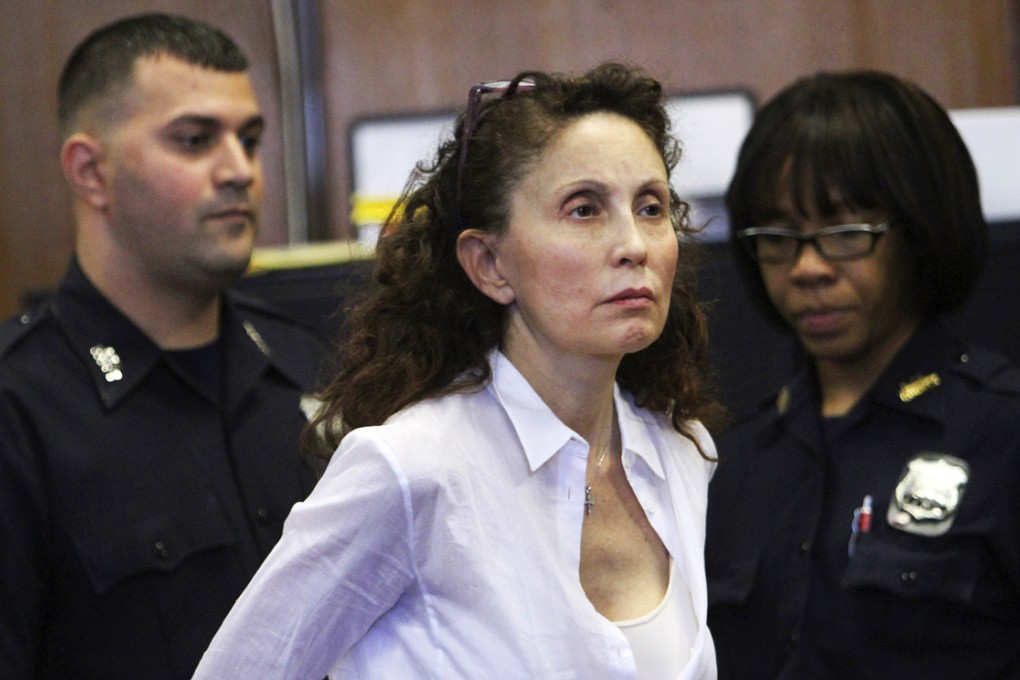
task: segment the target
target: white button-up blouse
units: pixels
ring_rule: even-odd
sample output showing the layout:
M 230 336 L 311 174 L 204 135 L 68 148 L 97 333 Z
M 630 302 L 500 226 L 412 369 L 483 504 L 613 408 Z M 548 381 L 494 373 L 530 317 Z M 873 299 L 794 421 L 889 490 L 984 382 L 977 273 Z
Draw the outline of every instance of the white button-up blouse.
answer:
M 310 498 L 292 508 L 281 540 L 234 607 L 205 654 L 195 679 L 320 679 L 328 673 L 334 678 L 534 679 L 636 679 L 634 657 L 622 630 L 595 611 L 580 585 L 579 570 L 587 443 L 555 416 L 504 355 L 492 353 L 493 379 L 481 390 L 428 400 L 403 409 L 381 426 L 358 429 L 347 435 Z M 615 395 L 626 475 L 650 522 L 673 558 L 682 586 L 690 590 L 697 630 L 691 658 L 679 679 L 706 680 L 716 678 L 714 648 L 705 622 L 707 604 L 703 554 L 707 485 L 715 465 L 701 457 L 692 442 L 675 432 L 664 417 L 639 409 L 617 388 Z M 714 456 L 714 444 L 701 424 L 692 424 L 704 451 Z

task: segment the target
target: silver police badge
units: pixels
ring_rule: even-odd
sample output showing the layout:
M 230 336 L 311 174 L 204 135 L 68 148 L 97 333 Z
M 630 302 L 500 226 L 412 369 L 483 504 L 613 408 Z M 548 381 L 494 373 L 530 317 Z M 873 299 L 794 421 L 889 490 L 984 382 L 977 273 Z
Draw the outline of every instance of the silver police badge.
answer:
M 925 452 L 916 455 L 907 462 L 894 493 L 893 501 L 888 505 L 887 520 L 893 528 L 917 535 L 928 536 L 938 536 L 947 532 L 952 526 L 969 477 L 969 465 L 964 461 L 948 454 Z

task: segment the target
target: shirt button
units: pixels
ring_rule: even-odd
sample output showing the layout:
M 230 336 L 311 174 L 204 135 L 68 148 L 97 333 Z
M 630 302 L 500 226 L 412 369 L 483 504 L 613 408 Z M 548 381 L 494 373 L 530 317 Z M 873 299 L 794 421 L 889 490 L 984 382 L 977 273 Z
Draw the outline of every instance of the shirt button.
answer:
M 154 546 L 154 552 L 157 558 L 164 559 L 168 558 L 170 554 L 169 550 L 165 543 L 161 541 L 157 541 Z
M 261 507 L 257 509 L 256 514 L 259 520 L 263 524 L 269 524 L 269 513 L 265 508 Z
M 811 549 L 811 540 L 806 540 L 801 543 L 800 549 L 802 553 L 808 553 Z

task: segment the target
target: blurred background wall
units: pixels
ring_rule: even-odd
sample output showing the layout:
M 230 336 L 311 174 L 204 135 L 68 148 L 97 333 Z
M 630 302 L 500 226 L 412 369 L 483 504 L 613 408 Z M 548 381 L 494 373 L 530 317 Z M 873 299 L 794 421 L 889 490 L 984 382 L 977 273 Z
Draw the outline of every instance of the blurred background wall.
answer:
M 26 295 L 53 287 L 65 265 L 73 243 L 70 203 L 59 169 L 54 90 L 60 67 L 72 47 L 94 28 L 122 15 L 150 10 L 175 11 L 206 20 L 229 32 L 249 53 L 256 88 L 270 125 L 262 155 L 267 186 L 260 245 L 278 245 L 297 240 L 343 239 L 351 236 L 348 126 L 364 116 L 449 110 L 463 105 L 468 87 L 477 81 L 507 77 L 526 69 L 578 72 L 608 58 L 643 64 L 672 94 L 742 87 L 763 101 L 797 76 L 823 69 L 880 68 L 914 80 L 951 109 L 1020 105 L 1020 0 L 439 0 L 1 0 L 0 5 L 0 317 L 18 311 Z M 294 184 L 293 158 L 304 156 L 303 181 Z M 291 115 L 295 105 L 311 117 L 295 121 Z M 304 154 L 283 153 L 300 145 Z

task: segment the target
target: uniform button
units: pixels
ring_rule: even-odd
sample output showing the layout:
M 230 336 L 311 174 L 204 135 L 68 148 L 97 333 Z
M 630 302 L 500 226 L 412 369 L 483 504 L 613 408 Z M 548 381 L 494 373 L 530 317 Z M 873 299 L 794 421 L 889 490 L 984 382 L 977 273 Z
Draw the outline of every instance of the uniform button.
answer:
M 970 359 L 969 354 L 965 353 L 959 357 L 959 361 L 962 363 L 968 363 Z
M 269 520 L 269 513 L 265 508 L 261 507 L 257 509 L 256 514 L 260 522 L 264 524 L 268 524 Z
M 158 558 L 163 559 L 169 557 L 170 553 L 168 548 L 163 541 L 157 541 L 154 546 L 154 553 Z
M 28 324 L 31 320 L 31 315 L 28 313 L 24 313 L 20 318 L 20 323 L 23 325 Z
M 807 553 L 810 551 L 811 547 L 811 541 L 809 540 L 804 540 L 801 545 L 801 549 L 802 553 Z
M 905 571 L 901 573 L 901 582 L 906 586 L 913 586 L 917 580 L 918 576 L 917 572 L 911 570 L 909 571 Z

